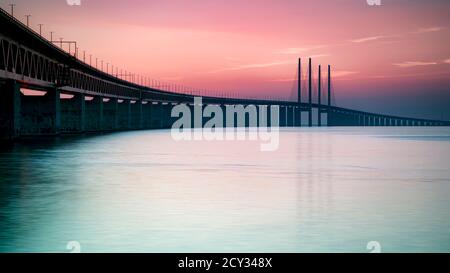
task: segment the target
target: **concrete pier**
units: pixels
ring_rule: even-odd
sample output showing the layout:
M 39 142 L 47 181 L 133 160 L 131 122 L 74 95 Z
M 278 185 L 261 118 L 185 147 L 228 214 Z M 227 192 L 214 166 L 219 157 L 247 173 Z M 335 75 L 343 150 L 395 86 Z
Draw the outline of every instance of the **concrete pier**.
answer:
M 148 101 L 144 101 L 142 105 L 142 125 L 144 129 L 151 129 L 152 127 L 151 121 L 153 120 L 151 118 L 152 114 L 151 112 L 152 108 L 152 103 Z
M 46 94 L 42 96 L 27 96 L 20 94 L 21 101 L 20 104 L 20 136 L 26 136 L 53 135 L 60 133 L 60 123 L 61 119 L 60 102 L 60 92 L 56 89 L 46 90 Z
M 85 122 L 85 128 L 86 132 L 100 132 L 104 130 L 103 127 L 103 98 L 98 96 L 91 98 L 86 98 L 85 101 L 85 115 L 86 113 Z
M 128 129 L 143 129 L 142 114 L 143 116 L 142 107 L 142 101 L 130 101 L 130 128 Z
M 287 107 L 285 106 L 280 106 L 280 117 L 279 126 L 282 127 L 286 127 L 287 125 Z
M 119 100 L 118 103 L 118 130 L 127 130 L 131 129 L 131 107 L 130 100 Z
M 293 112 L 294 108 L 292 106 L 288 106 L 286 110 L 287 110 L 287 115 L 286 120 L 287 118 L 286 125 L 288 127 L 293 127 L 294 125 L 294 110 Z
M 21 107 L 21 97 L 20 88 L 18 84 L 13 80 L 8 80 L 6 81 L 0 82 L 0 93 L 2 97 L 0 100 L 0 140 L 11 140 L 19 136 L 20 136 L 21 122 L 21 115 L 20 111 Z
M 119 128 L 118 123 L 118 103 L 117 99 L 113 98 L 109 99 L 103 99 L 103 130 L 107 131 L 111 131 L 116 130 Z
M 81 94 L 71 94 L 68 96 L 74 96 L 71 98 L 61 98 L 60 104 L 61 114 L 61 123 L 60 129 L 62 133 L 81 133 L 85 132 L 85 96 Z

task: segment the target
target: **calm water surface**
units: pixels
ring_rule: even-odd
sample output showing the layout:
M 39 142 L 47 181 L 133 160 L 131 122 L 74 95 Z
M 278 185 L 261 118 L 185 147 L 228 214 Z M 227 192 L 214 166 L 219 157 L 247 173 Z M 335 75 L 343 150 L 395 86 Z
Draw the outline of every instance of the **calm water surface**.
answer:
M 83 252 L 368 252 L 366 246 L 369 241 L 379 241 L 383 252 L 450 252 L 450 128 L 376 128 L 308 129 L 284 129 L 280 135 L 280 148 L 274 152 L 260 152 L 260 143 L 252 141 L 219 142 L 193 141 L 175 142 L 168 131 L 139 131 L 41 141 L 37 144 L 25 142 L 0 150 L 0 252 L 67 252 L 66 246 L 69 241 L 79 241 Z

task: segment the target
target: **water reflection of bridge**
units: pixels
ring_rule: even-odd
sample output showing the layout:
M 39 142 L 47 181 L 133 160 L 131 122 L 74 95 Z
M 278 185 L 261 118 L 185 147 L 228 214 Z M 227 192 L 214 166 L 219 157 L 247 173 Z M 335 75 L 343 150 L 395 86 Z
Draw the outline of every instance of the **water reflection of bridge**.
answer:
M 290 100 L 247 99 L 236 97 L 215 95 L 197 90 L 189 90 L 166 86 L 166 88 L 156 87 L 146 83 L 142 78 L 131 80 L 120 77 L 117 69 L 107 67 L 106 72 L 96 68 L 85 62 L 85 57 L 79 58 L 76 46 L 74 54 L 64 51 L 2 10 L 0 16 L 1 31 L 0 36 L 0 87 L 1 91 L 0 110 L 0 131 L 3 138 L 13 138 L 26 135 L 37 135 L 156 128 L 169 128 L 175 119 L 171 117 L 171 110 L 174 105 L 183 104 L 193 106 L 194 97 L 202 96 L 203 105 L 254 105 L 279 106 L 280 126 L 388 126 L 448 126 L 448 122 L 433 120 L 409 118 L 378 114 L 336 107 L 331 104 L 330 67 L 328 66 L 327 104 L 322 104 L 322 94 L 324 90 L 319 68 L 317 88 L 313 88 L 312 68 L 310 59 L 307 84 L 308 102 L 302 102 L 302 93 L 301 64 L 299 67 L 297 97 L 294 101 Z M 24 90 L 43 91 L 39 96 L 28 96 Z M 318 102 L 312 103 L 313 89 L 317 90 Z M 302 114 L 307 118 L 302 123 Z

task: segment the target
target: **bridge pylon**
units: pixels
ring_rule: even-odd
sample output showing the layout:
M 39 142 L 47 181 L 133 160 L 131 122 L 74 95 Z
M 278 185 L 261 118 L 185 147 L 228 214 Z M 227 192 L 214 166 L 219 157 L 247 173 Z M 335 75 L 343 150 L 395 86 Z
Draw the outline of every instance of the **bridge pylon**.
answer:
M 309 58 L 309 64 L 308 77 L 309 81 L 308 82 L 308 97 L 309 109 L 308 122 L 308 126 L 311 127 L 312 127 L 312 60 L 313 59 Z

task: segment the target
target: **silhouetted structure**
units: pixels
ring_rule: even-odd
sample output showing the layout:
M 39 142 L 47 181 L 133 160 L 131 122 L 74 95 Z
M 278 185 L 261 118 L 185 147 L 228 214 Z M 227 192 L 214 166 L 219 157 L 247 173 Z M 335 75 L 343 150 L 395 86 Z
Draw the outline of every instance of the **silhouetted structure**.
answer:
M 169 128 L 175 119 L 170 116 L 173 105 L 186 104 L 193 108 L 194 96 L 192 91 L 180 93 L 144 86 L 145 79 L 139 78 L 139 84 L 127 81 L 97 69 L 77 58 L 78 49 L 75 44 L 75 56 L 64 51 L 5 12 L 0 10 L 0 91 L 0 137 L 9 139 L 29 135 L 40 135 L 154 128 Z M 301 112 L 308 112 L 308 127 L 313 125 L 312 108 L 318 108 L 318 126 L 322 125 L 322 114 L 327 113 L 327 126 L 432 126 L 448 125 L 448 122 L 441 121 L 398 117 L 346 109 L 331 105 L 331 69 L 328 65 L 328 105 L 321 105 L 321 69 L 319 65 L 319 92 L 317 105 L 312 102 L 312 60 L 309 58 L 308 85 L 308 103 L 303 103 L 301 95 L 301 59 L 299 59 L 298 72 L 298 101 L 289 101 L 234 98 L 226 98 L 218 96 L 202 96 L 204 105 L 255 105 L 280 105 L 280 126 L 301 126 Z M 43 96 L 26 96 L 20 91 L 24 89 L 43 91 Z

